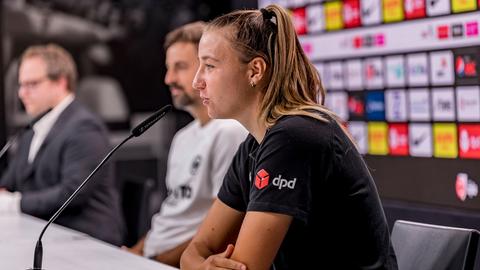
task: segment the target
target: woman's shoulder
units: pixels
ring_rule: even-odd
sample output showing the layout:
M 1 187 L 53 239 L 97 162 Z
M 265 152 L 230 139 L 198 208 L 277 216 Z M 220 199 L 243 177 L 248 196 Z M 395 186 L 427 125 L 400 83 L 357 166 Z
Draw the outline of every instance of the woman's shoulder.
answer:
M 289 115 L 281 118 L 277 122 L 271 129 L 273 131 L 299 136 L 316 135 L 325 135 L 331 133 L 335 125 L 335 123 L 333 119 L 327 116 L 321 115 L 321 119 L 314 118 L 310 116 L 302 115 Z

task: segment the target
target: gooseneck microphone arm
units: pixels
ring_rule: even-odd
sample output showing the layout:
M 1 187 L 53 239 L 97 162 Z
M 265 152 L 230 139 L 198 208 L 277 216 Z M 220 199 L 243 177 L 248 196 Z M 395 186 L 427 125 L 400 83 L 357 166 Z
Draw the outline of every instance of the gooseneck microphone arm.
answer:
M 48 221 L 41 232 L 37 241 L 34 254 L 33 270 L 37 270 L 42 269 L 43 246 L 41 240 L 45 232 L 49 225 L 55 221 L 58 217 L 71 202 L 82 189 L 89 181 L 92 177 L 115 152 L 124 144 L 133 137 L 137 137 L 141 135 L 163 117 L 166 113 L 170 111 L 172 107 L 171 105 L 166 105 L 141 123 L 131 130 L 131 134 L 120 143 L 111 150 L 97 166 L 80 185 L 70 196 Z
M 4 146 L 0 151 L 0 161 L 9 149 L 20 136 L 26 131 L 34 127 L 32 126 L 37 122 L 52 110 L 51 108 L 40 114 L 31 120 L 29 124 L 23 127 L 19 130 L 17 132 Z

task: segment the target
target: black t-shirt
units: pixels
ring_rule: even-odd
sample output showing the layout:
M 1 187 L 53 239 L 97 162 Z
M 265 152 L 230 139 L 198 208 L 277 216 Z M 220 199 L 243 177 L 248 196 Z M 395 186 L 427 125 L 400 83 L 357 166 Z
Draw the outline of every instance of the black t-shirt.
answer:
M 361 156 L 338 124 L 326 115 L 327 122 L 304 116 L 287 116 L 282 118 L 268 130 L 261 144 L 257 143 L 253 136 L 249 135 L 240 147 L 226 176 L 218 195 L 219 199 L 230 207 L 240 211 L 253 211 L 272 212 L 291 215 L 294 219 L 271 267 L 276 270 L 295 269 L 397 269 L 396 260 L 391 244 L 386 220 L 374 182 Z

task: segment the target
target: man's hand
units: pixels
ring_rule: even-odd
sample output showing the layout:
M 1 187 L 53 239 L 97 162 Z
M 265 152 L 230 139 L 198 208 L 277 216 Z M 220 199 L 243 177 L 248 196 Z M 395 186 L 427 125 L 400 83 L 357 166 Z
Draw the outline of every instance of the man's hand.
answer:
M 21 193 L 17 192 L 10 192 L 3 188 L 0 191 L 0 214 L 5 214 L 16 215 L 20 213 L 21 212 L 20 207 Z

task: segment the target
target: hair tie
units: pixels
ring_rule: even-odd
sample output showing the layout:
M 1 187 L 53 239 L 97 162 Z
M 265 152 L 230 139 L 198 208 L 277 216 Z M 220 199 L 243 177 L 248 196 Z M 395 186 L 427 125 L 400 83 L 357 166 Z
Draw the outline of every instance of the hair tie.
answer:
M 269 21 L 276 25 L 276 20 L 275 13 L 273 11 L 269 11 L 264 8 L 261 8 L 260 11 L 264 20 Z

